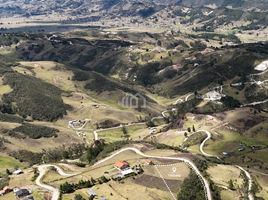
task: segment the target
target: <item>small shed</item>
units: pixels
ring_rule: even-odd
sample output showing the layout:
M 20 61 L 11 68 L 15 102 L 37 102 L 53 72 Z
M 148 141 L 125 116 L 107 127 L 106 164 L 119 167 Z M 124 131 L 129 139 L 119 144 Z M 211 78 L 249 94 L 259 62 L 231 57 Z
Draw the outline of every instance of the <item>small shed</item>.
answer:
M 87 193 L 91 196 L 97 196 L 97 194 L 92 190 L 88 190 Z
M 22 173 L 23 173 L 21 169 L 20 169 L 13 171 L 13 173 L 14 175 L 18 175 Z

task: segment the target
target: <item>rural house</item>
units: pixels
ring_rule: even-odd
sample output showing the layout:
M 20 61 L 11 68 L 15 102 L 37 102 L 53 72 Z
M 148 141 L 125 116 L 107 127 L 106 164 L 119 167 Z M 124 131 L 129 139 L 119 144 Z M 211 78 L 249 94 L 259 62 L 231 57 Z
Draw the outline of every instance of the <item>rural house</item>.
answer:
M 115 168 L 116 168 L 120 170 L 121 170 L 125 169 L 129 167 L 129 164 L 125 161 L 118 161 L 114 164 Z
M 98 195 L 92 190 L 88 190 L 87 193 L 91 196 L 97 197 L 96 196 Z
M 154 165 L 153 161 L 150 159 L 146 159 L 147 164 L 150 165 Z
M 14 175 L 18 175 L 22 173 L 23 173 L 21 169 L 20 169 L 13 171 L 13 173 Z
M 15 189 L 14 192 L 14 194 L 18 200 L 19 199 L 22 198 L 30 194 L 30 192 L 26 189 Z
M 3 195 L 8 193 L 9 191 L 10 193 L 11 187 L 10 186 L 6 186 L 3 188 L 4 189 L 0 191 L 0 196 L 4 196 Z

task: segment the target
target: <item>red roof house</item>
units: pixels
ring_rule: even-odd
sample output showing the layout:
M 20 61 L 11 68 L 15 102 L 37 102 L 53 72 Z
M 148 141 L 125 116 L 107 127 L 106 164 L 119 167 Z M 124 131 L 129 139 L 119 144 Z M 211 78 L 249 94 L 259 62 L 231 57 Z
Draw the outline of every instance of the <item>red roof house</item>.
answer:
M 152 165 L 154 164 L 152 160 L 150 159 L 146 159 L 147 164 Z
M 129 164 L 127 162 L 123 161 L 117 161 L 114 165 L 116 168 L 121 170 L 125 169 L 129 167 Z

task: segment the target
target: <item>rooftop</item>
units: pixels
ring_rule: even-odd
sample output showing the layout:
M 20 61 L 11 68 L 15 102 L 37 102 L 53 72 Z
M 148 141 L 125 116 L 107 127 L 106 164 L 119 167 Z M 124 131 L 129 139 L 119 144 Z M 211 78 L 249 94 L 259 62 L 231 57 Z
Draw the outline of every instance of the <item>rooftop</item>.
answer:
M 119 168 L 123 167 L 125 165 L 129 165 L 127 162 L 123 161 L 117 161 L 114 165 Z

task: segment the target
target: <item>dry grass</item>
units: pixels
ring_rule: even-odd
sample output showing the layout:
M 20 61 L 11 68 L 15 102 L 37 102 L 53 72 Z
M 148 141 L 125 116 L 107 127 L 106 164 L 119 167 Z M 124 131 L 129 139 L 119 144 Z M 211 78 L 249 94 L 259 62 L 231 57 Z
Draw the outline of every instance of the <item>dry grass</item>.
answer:
M 234 182 L 235 189 L 237 186 L 242 184 L 242 179 L 240 178 L 239 177 L 241 170 L 233 166 L 225 165 L 216 165 L 218 166 L 208 167 L 210 168 L 206 171 L 211 175 L 211 178 L 215 183 L 217 185 L 227 186 L 228 188 L 228 182 L 231 178 Z
M 23 174 L 17 175 L 12 175 L 10 176 L 10 180 L 9 185 L 12 187 L 22 187 L 31 185 L 34 183 L 31 180 L 31 179 L 34 175 L 34 174 L 33 170 L 29 169 L 31 170 L 23 170 L 24 172 Z

